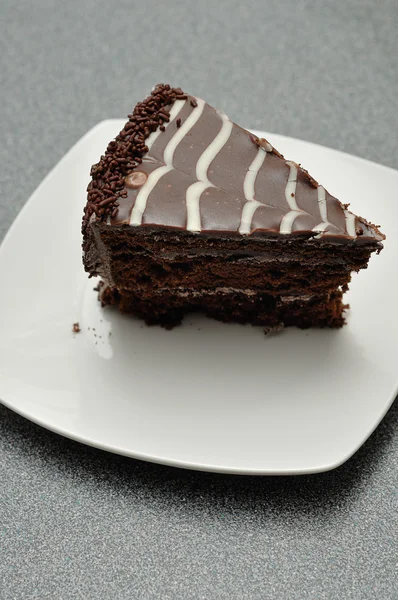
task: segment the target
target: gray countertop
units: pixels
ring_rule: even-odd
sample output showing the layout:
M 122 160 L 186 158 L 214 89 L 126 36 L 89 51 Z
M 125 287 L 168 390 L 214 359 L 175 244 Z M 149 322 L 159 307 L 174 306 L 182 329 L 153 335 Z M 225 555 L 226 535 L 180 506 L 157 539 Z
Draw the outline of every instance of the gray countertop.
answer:
M 49 433 L 0 406 L 0 599 L 196 599 L 358 599 L 397 599 L 397 515 L 398 407 L 396 403 L 371 438 L 349 462 L 333 472 L 314 476 L 266 478 L 238 477 L 196 473 L 137 462 L 86 447 Z M 100 119 L 125 116 L 156 82 L 165 81 L 205 97 L 241 124 L 306 139 L 398 168 L 397 0 L 246 0 L 147 1 L 106 0 L 1 0 L 0 66 L 1 70 L 0 153 L 0 240 L 29 195 L 70 146 Z

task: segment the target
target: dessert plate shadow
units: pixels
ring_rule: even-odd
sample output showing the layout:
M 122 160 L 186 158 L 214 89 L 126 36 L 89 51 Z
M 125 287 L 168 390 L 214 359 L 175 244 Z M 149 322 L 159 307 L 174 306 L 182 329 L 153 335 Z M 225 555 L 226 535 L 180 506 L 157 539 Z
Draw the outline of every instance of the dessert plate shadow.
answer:
M 219 323 L 198 315 L 186 317 L 183 325 L 171 331 L 145 326 L 141 321 L 99 308 L 94 281 L 84 273 L 81 262 L 80 224 L 90 166 L 97 161 L 107 144 L 125 124 L 123 120 L 107 120 L 94 127 L 65 156 L 38 187 L 10 229 L 0 249 L 0 273 L 2 284 L 0 300 L 0 401 L 19 414 L 59 434 L 102 449 L 148 461 L 204 471 L 267 475 L 314 473 L 329 470 L 343 463 L 362 445 L 388 410 L 397 392 L 398 321 L 396 315 L 398 284 L 396 275 L 398 206 L 392 193 L 398 186 L 398 171 L 310 143 L 258 131 L 287 157 L 301 162 L 334 195 L 351 204 L 352 210 L 380 224 L 387 237 L 383 253 L 371 259 L 368 270 L 354 277 L 347 300 L 351 305 L 347 326 L 339 331 L 290 329 L 278 335 L 265 337 L 261 328 Z M 81 333 L 72 333 L 72 323 L 79 322 Z

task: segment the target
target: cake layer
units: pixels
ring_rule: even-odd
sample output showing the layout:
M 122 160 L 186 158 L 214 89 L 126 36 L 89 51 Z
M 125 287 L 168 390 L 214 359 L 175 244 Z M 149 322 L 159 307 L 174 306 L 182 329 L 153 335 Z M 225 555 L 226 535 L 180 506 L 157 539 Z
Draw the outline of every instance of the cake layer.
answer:
M 200 311 L 210 317 L 226 322 L 249 323 L 269 328 L 278 328 L 292 326 L 307 328 L 312 326 L 337 328 L 344 324 L 342 296 L 342 291 L 336 291 L 329 294 L 273 297 L 265 293 L 259 293 L 252 290 L 236 290 L 225 288 L 195 292 L 187 290 L 160 291 L 156 293 L 145 295 L 141 293 L 120 292 L 105 285 L 100 290 L 100 298 L 103 306 L 111 305 L 117 307 L 121 312 L 133 314 L 143 319 L 149 324 L 159 324 L 170 328 L 179 324 L 186 313 Z
M 143 291 L 147 290 L 160 289 L 168 290 L 183 285 L 193 290 L 200 290 L 206 287 L 217 287 L 221 285 L 229 287 L 243 287 L 262 291 L 267 290 L 270 294 L 291 293 L 296 293 L 306 289 L 314 293 L 329 291 L 348 284 L 351 278 L 350 266 L 344 265 L 335 266 L 303 264 L 297 261 L 288 263 L 275 261 L 268 263 L 266 268 L 261 264 L 248 263 L 244 260 L 238 260 L 218 258 L 204 259 L 194 259 L 176 263 L 165 262 L 160 259 L 156 260 L 152 257 L 140 256 L 131 261 L 121 261 L 112 269 L 113 277 L 112 284 L 118 289 L 124 289 L 132 291 L 139 289 Z
M 373 251 L 380 251 L 382 245 L 363 241 L 341 243 L 335 240 L 327 242 L 310 236 L 264 236 L 236 237 L 214 234 L 193 235 L 182 231 L 178 233 L 172 230 L 146 227 L 134 228 L 126 225 L 110 227 L 100 221 L 92 224 L 88 235 L 88 249 L 84 255 L 84 263 L 87 271 L 94 275 L 101 275 L 112 282 L 112 273 L 107 267 L 109 260 L 117 261 L 132 262 L 145 252 L 153 260 L 181 262 L 198 257 L 227 257 L 231 256 L 235 259 L 253 259 L 265 263 L 276 259 L 280 262 L 297 261 L 323 265 L 346 264 L 357 270 L 364 267 Z
M 178 247 L 175 234 L 161 234 L 129 228 L 110 228 L 99 225 L 95 230 L 96 243 L 94 247 L 100 249 L 101 256 L 90 255 L 94 258 L 97 273 L 105 279 L 111 287 L 136 292 L 140 290 L 144 293 L 153 289 L 171 289 L 183 286 L 192 290 L 223 286 L 267 291 L 271 295 L 298 293 L 304 289 L 311 294 L 327 293 L 349 284 L 352 272 L 366 267 L 371 250 L 366 244 L 361 246 L 333 244 L 319 246 L 318 242 L 310 240 L 286 240 L 278 238 L 246 241 L 227 238 L 222 240 L 208 236 L 204 239 L 183 236 Z

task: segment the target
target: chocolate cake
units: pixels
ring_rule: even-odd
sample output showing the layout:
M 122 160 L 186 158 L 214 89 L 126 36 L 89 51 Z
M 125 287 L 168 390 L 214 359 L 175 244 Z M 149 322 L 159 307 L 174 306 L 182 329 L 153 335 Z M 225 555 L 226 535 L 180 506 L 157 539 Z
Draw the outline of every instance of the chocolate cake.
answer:
M 98 163 L 92 167 L 82 228 L 85 269 L 92 275 L 100 275 L 104 282 L 100 289 L 102 305 L 115 305 L 123 312 L 136 314 L 147 322 L 171 326 L 178 324 L 187 311 L 200 310 L 219 320 L 263 325 L 267 328 L 298 326 L 341 327 L 344 323 L 343 293 L 347 288 L 353 272 L 367 267 L 371 252 L 380 252 L 384 236 L 375 226 L 351 212 L 312 178 L 300 165 L 283 157 L 271 144 L 235 124 L 223 113 L 201 99 L 161 83 L 134 110 L 120 134 L 109 145 Z

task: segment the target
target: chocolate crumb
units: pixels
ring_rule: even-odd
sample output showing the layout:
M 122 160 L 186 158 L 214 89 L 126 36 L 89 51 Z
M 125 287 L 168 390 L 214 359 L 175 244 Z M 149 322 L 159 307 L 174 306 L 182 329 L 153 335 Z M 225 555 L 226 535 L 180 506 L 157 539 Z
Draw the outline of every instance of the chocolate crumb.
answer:
M 271 144 L 264 138 L 257 138 L 256 140 L 256 144 L 260 147 L 264 149 L 266 152 L 271 153 L 273 152 L 273 148 Z
M 73 325 L 72 329 L 73 333 L 79 333 L 81 330 L 78 322 L 75 322 Z
M 299 166 L 301 167 L 303 173 L 306 178 L 308 182 L 312 187 L 316 189 L 319 187 L 319 183 L 310 175 L 306 169 L 302 168 L 300 164 Z
M 261 147 L 267 152 L 276 156 L 282 159 L 285 157 L 279 152 L 264 138 L 259 138 L 256 136 L 252 135 L 252 141 L 257 145 L 255 146 Z
M 265 328 L 264 329 L 264 334 L 267 336 L 272 335 L 270 336 L 275 335 L 283 331 L 284 329 L 284 325 L 283 323 L 279 323 L 279 324 Z

